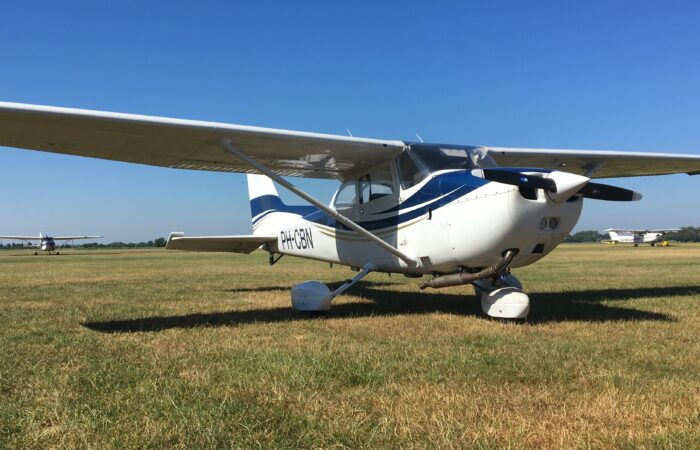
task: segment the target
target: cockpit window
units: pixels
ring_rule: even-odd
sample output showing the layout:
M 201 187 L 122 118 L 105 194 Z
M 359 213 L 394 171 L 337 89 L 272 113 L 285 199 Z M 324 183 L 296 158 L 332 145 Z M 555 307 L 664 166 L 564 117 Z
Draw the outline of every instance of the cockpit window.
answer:
M 387 164 L 382 166 L 376 167 L 366 174 L 361 176 L 358 180 L 359 196 L 359 203 L 364 204 L 383 197 L 394 194 L 394 186 L 391 165 Z
M 404 189 L 408 189 L 418 183 L 421 179 L 419 176 L 419 169 L 411 157 L 408 152 L 403 152 L 398 159 L 398 165 L 401 185 Z
M 352 207 L 356 200 L 356 196 L 355 181 L 350 181 L 342 184 L 337 193 L 335 198 L 334 205 L 335 209 L 343 209 Z

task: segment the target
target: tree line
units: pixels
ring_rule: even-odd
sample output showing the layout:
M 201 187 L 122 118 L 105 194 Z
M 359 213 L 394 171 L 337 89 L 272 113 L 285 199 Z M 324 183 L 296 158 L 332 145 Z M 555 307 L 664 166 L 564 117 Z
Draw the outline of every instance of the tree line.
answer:
M 61 244 L 57 244 L 57 248 L 87 248 L 85 249 L 94 248 L 146 248 L 165 247 L 167 242 L 165 238 L 161 237 L 145 242 L 137 242 L 139 243 L 115 241 L 115 242 L 105 244 L 96 242 L 76 244 L 77 245 Z M 14 249 L 23 248 L 27 246 L 26 242 L 12 242 L 5 244 L 0 244 L 0 248 Z
M 674 232 L 670 232 L 665 235 L 665 239 L 670 241 L 685 242 L 700 242 L 700 227 L 695 227 L 690 226 L 686 227 L 682 227 L 679 231 Z M 602 234 L 594 230 L 587 230 L 568 235 L 564 242 L 576 243 L 593 242 L 609 239 L 608 234 Z

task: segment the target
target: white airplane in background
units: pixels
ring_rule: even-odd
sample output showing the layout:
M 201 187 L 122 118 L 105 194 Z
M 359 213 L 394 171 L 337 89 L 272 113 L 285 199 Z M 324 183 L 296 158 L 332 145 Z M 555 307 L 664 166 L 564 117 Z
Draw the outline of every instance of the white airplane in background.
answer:
M 640 244 L 649 244 L 653 247 L 662 242 L 666 234 L 670 232 L 679 231 L 679 229 L 646 230 L 615 229 L 608 229 L 604 231 L 609 234 L 611 243 L 628 243 L 633 244 L 636 248 Z
M 700 155 L 574 150 L 527 149 L 430 144 L 340 136 L 208 122 L 0 102 L 0 145 L 183 169 L 255 173 L 248 180 L 254 234 L 242 236 L 185 237 L 179 232 L 169 236 L 168 249 L 249 253 L 260 248 L 270 253 L 271 264 L 277 255 L 290 255 L 349 266 L 359 272 L 334 292 L 318 281 L 303 282 L 291 290 L 292 307 L 304 311 L 328 310 L 333 299 L 371 272 L 402 273 L 409 277 L 430 276 L 420 287 L 433 288 L 473 284 L 481 297 L 482 310 L 491 317 L 525 318 L 531 303 L 511 269 L 532 264 L 551 252 L 568 234 L 578 221 L 584 199 L 623 201 L 640 200 L 640 193 L 590 180 L 604 178 L 700 172 Z M 334 179 L 341 183 L 329 206 L 301 190 L 282 176 Z M 279 199 L 270 178 L 313 205 L 288 206 Z
M 38 241 L 37 245 L 33 246 L 40 249 L 40 250 L 48 252 L 49 256 L 53 251 L 58 255 L 61 253 L 56 250 L 56 241 L 70 241 L 86 239 L 96 239 L 104 237 L 102 236 L 63 236 L 53 237 L 40 233 L 38 237 L 36 236 L 0 236 L 0 239 L 16 240 L 25 241 L 29 243 L 33 241 Z M 38 255 L 36 251 L 34 255 Z

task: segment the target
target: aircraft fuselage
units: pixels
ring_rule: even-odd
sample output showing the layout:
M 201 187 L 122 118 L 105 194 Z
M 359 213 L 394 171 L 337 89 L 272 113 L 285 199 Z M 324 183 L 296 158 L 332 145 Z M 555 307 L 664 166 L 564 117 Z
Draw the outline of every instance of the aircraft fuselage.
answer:
M 351 231 L 320 211 L 311 209 L 304 215 L 278 213 L 260 216 L 254 222 L 254 230 L 276 230 L 279 239 L 268 248 L 271 252 L 308 258 L 362 268 L 370 260 L 380 271 L 413 274 L 451 273 L 490 266 L 496 262 L 506 250 L 517 249 L 517 254 L 510 266 L 519 267 L 534 263 L 553 250 L 574 227 L 581 213 L 583 198 L 573 196 L 570 201 L 554 202 L 542 191 L 529 199 L 515 186 L 482 180 L 467 170 L 452 170 L 434 173 L 417 185 L 381 199 L 381 204 L 353 204 L 342 210 L 344 214 L 389 243 L 415 256 L 420 262 L 419 267 L 409 267 L 405 262 Z

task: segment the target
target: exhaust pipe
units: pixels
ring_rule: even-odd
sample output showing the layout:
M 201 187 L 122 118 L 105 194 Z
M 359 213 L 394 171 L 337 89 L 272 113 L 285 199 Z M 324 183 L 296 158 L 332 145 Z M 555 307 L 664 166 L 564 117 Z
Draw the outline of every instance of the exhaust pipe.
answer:
M 495 264 L 476 273 L 467 273 L 465 272 L 435 277 L 420 285 L 420 289 L 431 288 L 441 288 L 462 285 L 471 283 L 475 281 L 491 277 L 498 274 L 509 265 L 518 252 L 516 249 L 509 249 L 504 253 L 502 258 Z

